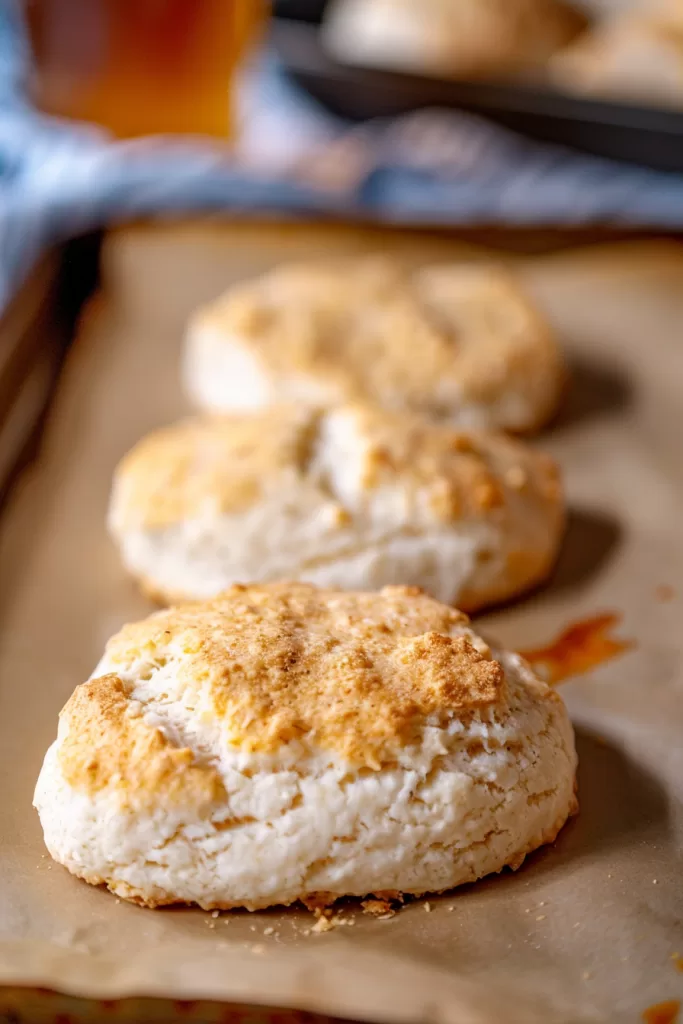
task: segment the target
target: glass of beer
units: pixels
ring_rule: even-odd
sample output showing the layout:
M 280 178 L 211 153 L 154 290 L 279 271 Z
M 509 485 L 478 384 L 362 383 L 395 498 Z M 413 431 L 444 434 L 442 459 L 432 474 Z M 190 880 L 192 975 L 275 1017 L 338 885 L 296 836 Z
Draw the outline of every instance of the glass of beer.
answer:
M 265 15 L 266 0 L 27 0 L 26 9 L 36 63 L 36 99 L 41 108 L 50 113 L 98 123 L 120 138 L 163 133 L 198 134 L 228 139 L 234 129 L 230 88 L 236 68 Z

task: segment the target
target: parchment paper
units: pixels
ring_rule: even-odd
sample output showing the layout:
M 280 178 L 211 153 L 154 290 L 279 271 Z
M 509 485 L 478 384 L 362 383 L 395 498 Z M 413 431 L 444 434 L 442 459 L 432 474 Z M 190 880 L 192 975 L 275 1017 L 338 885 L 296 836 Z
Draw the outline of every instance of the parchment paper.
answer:
M 31 798 L 42 755 L 55 734 L 58 711 L 76 685 L 88 676 L 111 632 L 152 610 L 125 577 L 103 527 L 110 477 L 117 459 L 145 432 L 186 412 L 177 373 L 182 324 L 191 307 L 234 279 L 286 258 L 358 250 L 399 249 L 412 258 L 459 256 L 462 250 L 444 239 L 337 228 L 199 226 L 120 230 L 105 242 L 102 291 L 91 307 L 67 363 L 40 459 L 21 479 L 4 514 L 0 538 L 0 801 L 0 983 L 49 986 L 71 994 L 109 998 L 134 995 L 227 999 L 381 1021 L 506 1022 L 635 1021 L 650 1003 L 683 997 L 683 976 L 673 956 L 683 954 L 683 817 L 682 530 L 683 252 L 672 245 L 639 244 L 565 254 L 528 263 L 521 271 L 555 322 L 574 365 L 574 387 L 561 418 L 540 441 L 564 466 L 572 511 L 564 554 L 553 584 L 529 599 L 482 619 L 482 627 L 514 647 L 539 646 L 574 619 L 605 609 L 624 612 L 623 633 L 637 642 L 635 651 L 562 688 L 576 726 L 580 756 L 581 813 L 553 846 L 528 859 L 524 867 L 431 901 L 431 913 L 418 901 L 387 922 L 348 909 L 356 924 L 323 934 L 306 934 L 314 921 L 304 909 L 213 917 L 196 909 L 145 911 L 75 880 L 46 856 Z M 656 592 L 665 583 L 679 590 L 671 601 Z

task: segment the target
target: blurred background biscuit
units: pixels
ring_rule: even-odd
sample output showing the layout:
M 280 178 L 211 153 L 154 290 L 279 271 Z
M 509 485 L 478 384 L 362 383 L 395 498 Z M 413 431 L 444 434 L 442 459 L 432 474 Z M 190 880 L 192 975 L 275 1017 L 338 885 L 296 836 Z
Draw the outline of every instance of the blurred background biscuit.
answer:
M 324 407 L 355 399 L 371 400 L 390 409 L 418 412 L 444 422 L 472 428 L 530 431 L 542 425 L 556 409 L 565 376 L 557 341 L 541 315 L 509 273 L 491 265 L 434 265 L 410 273 L 389 260 L 363 259 L 340 265 L 295 264 L 282 266 L 259 278 L 233 286 L 218 300 L 196 313 L 190 324 L 185 359 L 185 379 L 188 392 L 199 405 L 215 412 L 262 408 L 279 400 Z
M 334 0 L 327 9 L 323 37 L 329 50 L 339 59 L 352 63 L 364 63 L 432 75 L 472 77 L 501 74 L 521 68 L 539 65 L 574 36 L 583 23 L 576 10 L 557 0 L 385 0 Z
M 617 98 L 645 103 L 683 106 L 683 6 L 651 14 L 625 15 L 599 23 L 551 60 L 549 66 L 550 75 L 555 84 L 568 91 L 607 98 Z

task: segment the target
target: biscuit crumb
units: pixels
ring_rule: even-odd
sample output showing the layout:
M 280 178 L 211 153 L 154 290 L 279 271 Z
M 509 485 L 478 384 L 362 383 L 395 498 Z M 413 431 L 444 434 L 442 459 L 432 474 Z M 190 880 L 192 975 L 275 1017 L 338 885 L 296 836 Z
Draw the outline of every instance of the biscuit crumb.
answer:
M 319 934 L 329 931 L 346 924 L 346 920 L 342 917 L 341 913 L 334 914 L 331 909 L 317 909 L 314 911 L 316 918 L 316 922 L 313 927 L 312 931 Z
M 432 908 L 431 903 L 427 901 L 424 905 L 424 908 L 425 912 L 431 912 Z
M 582 975 L 583 979 L 586 980 L 591 979 L 592 975 L 590 971 L 584 971 Z
M 384 919 L 394 916 L 395 912 L 390 902 L 384 899 L 369 899 L 361 902 L 361 906 L 364 914 Z
M 332 919 L 322 915 L 320 915 L 310 931 L 319 934 L 332 930 L 335 926 Z
M 546 919 L 546 915 L 544 914 L 540 915 L 539 914 L 536 918 L 536 921 L 540 922 Z
M 263 945 L 257 944 L 251 947 L 252 953 L 257 954 L 262 954 L 265 952 L 265 948 Z
M 264 932 L 263 931 L 264 936 L 270 936 L 274 934 L 275 929 L 271 926 L 270 926 L 266 928 L 265 927 Z
M 454 907 L 453 905 L 452 905 L 447 908 L 448 910 L 448 912 L 453 912 L 455 908 Z
M 215 919 L 219 917 L 220 913 L 218 910 L 214 910 L 211 914 L 211 917 Z

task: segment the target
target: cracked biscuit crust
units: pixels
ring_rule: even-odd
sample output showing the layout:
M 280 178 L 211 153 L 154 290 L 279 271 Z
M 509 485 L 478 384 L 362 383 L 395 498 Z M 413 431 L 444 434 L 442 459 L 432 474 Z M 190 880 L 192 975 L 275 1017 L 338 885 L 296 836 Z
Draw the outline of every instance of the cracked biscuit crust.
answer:
M 92 680 L 77 689 L 60 716 L 58 738 L 47 753 L 34 795 L 50 854 L 77 876 L 149 907 L 185 901 L 207 908 L 258 907 L 387 891 L 418 894 L 441 891 L 509 866 L 517 868 L 527 853 L 553 838 L 575 808 L 576 757 L 572 731 L 563 702 L 515 654 L 490 650 L 460 614 L 409 588 L 388 588 L 380 594 L 352 594 L 284 584 L 268 587 L 236 587 L 217 601 L 172 609 L 125 628 L 111 642 Z
M 304 480 L 318 487 L 321 499 L 336 499 L 340 511 L 337 526 L 344 529 L 353 515 L 362 511 L 362 501 L 385 488 L 401 488 L 409 499 L 424 496 L 426 508 L 435 522 L 447 523 L 490 514 L 499 517 L 514 495 L 555 508 L 563 501 L 558 467 L 550 457 L 500 435 L 466 432 L 359 403 L 324 414 L 285 404 L 258 414 L 196 417 L 153 432 L 136 445 L 123 459 L 116 470 L 111 516 L 117 529 L 162 527 L 211 512 L 218 515 L 245 512 L 268 496 L 276 484 Z M 351 483 L 345 489 L 348 501 L 337 484 L 335 466 L 347 454 L 344 476 L 351 473 Z M 341 427 L 347 430 L 348 451 L 336 448 Z
M 92 680 L 78 687 L 61 713 L 66 727 L 66 735 L 60 751 L 60 762 L 65 781 L 70 785 L 92 795 L 111 787 L 116 791 L 122 807 L 141 809 L 158 800 L 200 807 L 208 806 L 226 795 L 219 775 L 213 767 L 196 763 L 191 749 L 177 747 L 158 729 L 151 728 L 144 720 L 140 708 L 135 702 L 131 703 L 122 680 L 110 673 Z
M 323 591 L 306 584 L 275 584 L 260 586 L 236 585 L 212 601 L 178 606 L 126 627 L 106 645 L 105 663 L 126 676 L 144 663 L 150 671 L 173 664 L 185 701 L 201 708 L 221 725 L 224 738 L 241 749 L 273 753 L 292 740 L 311 741 L 323 750 L 334 752 L 354 764 L 376 768 L 395 757 L 401 744 L 411 741 L 427 721 L 440 722 L 451 715 L 497 702 L 503 683 L 503 671 L 487 649 L 469 630 L 466 617 L 411 588 L 388 587 L 378 594 Z
M 221 299 L 196 313 L 190 325 L 185 367 L 187 388 L 199 404 L 214 411 L 264 407 L 282 396 L 314 407 L 364 399 L 397 410 L 411 410 L 439 421 L 479 428 L 502 428 L 517 431 L 536 429 L 554 412 L 565 376 L 558 346 L 545 320 L 509 274 L 498 267 L 483 265 L 430 266 L 410 273 L 391 261 L 367 258 L 338 266 L 285 265 L 258 279 L 233 286 Z

